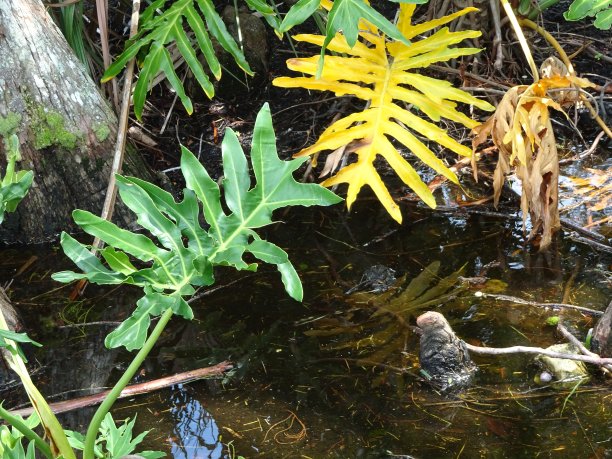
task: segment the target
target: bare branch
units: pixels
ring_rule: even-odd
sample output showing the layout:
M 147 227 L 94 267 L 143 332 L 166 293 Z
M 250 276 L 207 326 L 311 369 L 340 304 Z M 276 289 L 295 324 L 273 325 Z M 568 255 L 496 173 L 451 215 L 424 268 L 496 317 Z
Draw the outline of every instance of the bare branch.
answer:
M 601 366 L 610 365 L 612 364 L 612 358 L 602 358 L 596 355 L 592 356 L 576 354 L 569 354 L 551 351 L 542 348 L 523 346 L 515 346 L 504 348 L 496 348 L 475 346 L 467 343 L 465 343 L 468 350 L 476 354 L 501 355 L 523 353 L 529 354 L 544 355 L 554 358 L 558 358 L 581 361 Z
M 477 292 L 475 296 L 480 297 L 491 298 L 496 300 L 512 302 L 518 304 L 557 309 L 572 309 L 597 316 L 603 315 L 603 311 L 599 311 L 584 307 L 562 303 L 543 303 L 531 301 L 512 296 L 493 294 L 481 292 Z

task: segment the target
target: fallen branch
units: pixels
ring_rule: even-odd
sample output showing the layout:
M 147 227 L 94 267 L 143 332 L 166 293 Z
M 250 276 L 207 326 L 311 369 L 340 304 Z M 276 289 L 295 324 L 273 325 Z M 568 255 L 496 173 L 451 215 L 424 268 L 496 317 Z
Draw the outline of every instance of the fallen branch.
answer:
M 604 366 L 612 364 L 612 358 L 604 358 L 578 354 L 569 354 L 552 351 L 543 348 L 523 346 L 513 346 L 505 348 L 496 348 L 475 346 L 467 343 L 464 343 L 469 351 L 477 354 L 494 355 L 516 354 L 520 353 L 541 355 L 545 355 L 550 357 L 580 361 L 600 366 Z
M 600 358 L 600 356 L 593 352 L 587 349 L 580 340 L 575 337 L 566 327 L 559 323 L 557 326 L 557 330 L 573 345 L 577 347 L 583 355 Z M 607 373 L 612 370 L 612 365 L 604 365 L 603 371 Z
M 512 302 L 518 304 L 540 307 L 544 307 L 560 309 L 572 309 L 597 316 L 603 315 L 603 312 L 588 308 L 564 303 L 543 303 L 526 300 L 517 297 L 480 292 L 476 292 L 475 296 L 496 299 L 496 300 Z
M 121 392 L 119 398 L 126 398 L 151 392 L 177 384 L 182 384 L 192 382 L 197 380 L 221 375 L 234 367 L 229 361 L 224 361 L 213 366 L 185 372 L 143 383 L 136 384 L 128 386 Z M 56 414 L 96 405 L 102 402 L 110 391 L 108 390 L 96 394 L 65 401 L 50 404 L 50 408 Z M 10 410 L 10 414 L 26 417 L 33 413 L 33 407 L 27 407 L 19 409 Z

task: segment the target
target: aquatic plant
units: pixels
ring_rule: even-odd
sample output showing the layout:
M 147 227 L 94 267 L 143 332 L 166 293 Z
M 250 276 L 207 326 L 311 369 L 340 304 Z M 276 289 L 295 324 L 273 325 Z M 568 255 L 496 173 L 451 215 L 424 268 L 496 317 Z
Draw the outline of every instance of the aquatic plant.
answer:
M 16 134 L 12 134 L 4 139 L 4 144 L 7 157 L 7 167 L 3 178 L 0 174 L 0 224 L 3 223 L 5 212 L 14 212 L 21 201 L 26 195 L 33 181 L 33 171 L 16 171 L 16 162 L 21 161 L 21 156 L 19 148 L 19 140 Z
M 131 177 L 118 177 L 120 198 L 137 216 L 137 222 L 156 239 L 158 244 L 144 234 L 123 229 L 86 211 L 76 210 L 73 215 L 76 223 L 88 233 L 103 240 L 108 246 L 100 252 L 105 265 L 84 245 L 65 233 L 61 237 L 62 249 L 83 272 L 66 271 L 53 274 L 54 279 L 64 283 L 84 278 L 95 284 L 127 284 L 142 287 L 144 294 L 131 316 L 106 338 L 105 344 L 109 347 L 125 346 L 129 350 L 139 349 L 132 362 L 95 413 L 84 438 L 72 433 L 70 446 L 57 420 L 42 397 L 30 398 L 47 433 L 52 425 L 51 457 L 75 458 L 73 447 L 83 448 L 84 459 L 93 459 L 97 454 L 101 432 L 121 437 L 135 447 L 141 437 L 130 440 L 132 422 L 116 429 L 108 417 L 109 410 L 123 389 L 134 376 L 173 315 L 193 319 L 193 312 L 185 298 L 194 294 L 197 288 L 208 286 L 214 283 L 213 266 L 230 266 L 236 269 L 257 270 L 257 263 L 248 263 L 242 258 L 247 253 L 256 259 L 277 266 L 286 290 L 293 299 L 302 300 L 303 292 L 300 279 L 284 250 L 259 236 L 255 230 L 272 223 L 272 211 L 291 206 L 332 205 L 342 199 L 320 185 L 297 183 L 292 174 L 306 159 L 280 160 L 276 150 L 276 141 L 269 108 L 266 103 L 256 118 L 250 157 L 256 183 L 252 187 L 247 159 L 234 132 L 228 128 L 222 146 L 224 178 L 222 183 L 224 194 L 195 156 L 187 148 L 182 149 L 181 167 L 187 186 L 179 203 L 167 192 L 150 183 Z M 21 421 L 0 408 L 0 415 L 27 437 L 34 439 L 37 434 Z M 149 333 L 151 317 L 160 317 L 154 329 Z M 27 371 L 18 373 L 23 380 L 30 380 Z M 131 452 L 122 451 L 108 457 L 121 457 Z M 199 222 L 202 215 L 208 226 L 204 229 Z M 160 455 L 153 453 L 145 457 L 154 459 Z M 30 392 L 38 393 L 32 383 Z

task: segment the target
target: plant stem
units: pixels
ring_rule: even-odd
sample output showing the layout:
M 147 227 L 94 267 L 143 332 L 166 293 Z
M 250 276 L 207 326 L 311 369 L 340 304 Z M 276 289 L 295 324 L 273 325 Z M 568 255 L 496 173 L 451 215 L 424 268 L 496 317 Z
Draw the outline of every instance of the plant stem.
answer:
M 571 62 L 565 51 L 556 39 L 549 33 L 544 29 L 532 21 L 528 19 L 523 18 L 518 20 L 519 25 L 530 28 L 542 36 L 558 53 L 560 58 L 567 68 L 570 74 L 573 75 L 575 74 L 572 63 Z
M 527 41 L 523 33 L 512 8 L 508 1 L 509 0 L 501 0 L 502 5 L 518 39 L 524 54 L 526 58 L 531 69 L 532 74 L 534 82 L 537 83 L 539 80 L 539 72 L 529 48 Z
M 21 418 L 11 414 L 0 405 L 0 417 L 2 418 L 21 433 L 29 440 L 34 441 L 35 445 L 46 458 L 53 459 L 53 455 L 49 445 L 37 434 L 25 424 Z
M 535 8 L 533 8 L 531 12 L 528 14 L 527 18 L 531 20 L 535 20 L 541 12 L 542 12 L 548 8 L 556 4 L 561 0 L 545 0 L 538 3 Z
M 122 376 L 119 380 L 113 387 L 108 395 L 95 413 L 88 428 L 85 441 L 83 455 L 83 459 L 95 459 L 94 452 L 95 441 L 101 424 L 105 417 L 123 389 L 127 386 L 140 367 L 142 363 L 154 346 L 173 314 L 173 310 L 169 307 L 161 316 L 157 324 L 144 344 Z

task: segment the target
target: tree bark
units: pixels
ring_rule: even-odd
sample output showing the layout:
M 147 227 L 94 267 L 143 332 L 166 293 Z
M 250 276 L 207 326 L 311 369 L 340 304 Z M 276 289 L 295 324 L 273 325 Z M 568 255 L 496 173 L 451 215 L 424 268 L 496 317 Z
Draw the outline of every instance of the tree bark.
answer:
M 612 357 L 612 300 L 597 323 L 593 330 L 592 341 L 592 349 L 602 357 Z
M 89 77 L 39 0 L 22 0 L 18 1 L 0 1 L 0 112 L 0 139 L 15 133 L 20 139 L 22 158 L 19 168 L 34 171 L 35 177 L 33 186 L 15 214 L 10 214 L 0 229 L 0 240 L 7 242 L 38 242 L 57 238 L 61 231 L 74 229 L 70 213 L 77 208 L 99 213 L 102 206 L 112 162 L 112 153 L 117 131 L 117 118 L 93 81 Z M 136 154 L 127 154 L 125 166 L 126 172 L 135 175 L 148 174 L 148 170 Z M 126 212 L 118 209 L 116 220 L 120 223 L 127 221 Z M 0 154 L 0 168 L 6 164 L 5 154 Z M 5 149 L 2 141 L 0 153 Z

